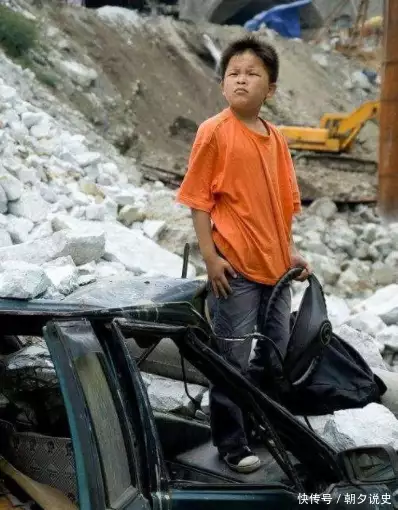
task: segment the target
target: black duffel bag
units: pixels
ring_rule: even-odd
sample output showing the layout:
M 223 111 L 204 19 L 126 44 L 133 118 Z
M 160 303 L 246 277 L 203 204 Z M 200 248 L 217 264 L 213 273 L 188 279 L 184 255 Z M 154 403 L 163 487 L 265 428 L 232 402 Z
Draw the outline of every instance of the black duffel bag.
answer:
M 308 286 L 304 293 L 299 309 L 291 314 L 291 326 L 289 343 L 284 357 L 272 340 L 260 334 L 255 335 L 257 339 L 254 355 L 247 371 L 249 379 L 275 400 L 297 415 L 320 415 L 332 413 L 337 410 L 353 408 L 361 408 L 372 402 L 380 402 L 380 398 L 387 389 L 384 383 L 371 369 L 365 360 L 351 345 L 335 334 L 328 316 L 326 303 L 322 287 L 315 275 L 311 274 L 308 279 Z M 280 296 L 282 287 L 289 284 L 302 271 L 298 267 L 287 272 L 276 285 L 263 317 L 262 332 L 273 312 L 274 306 Z

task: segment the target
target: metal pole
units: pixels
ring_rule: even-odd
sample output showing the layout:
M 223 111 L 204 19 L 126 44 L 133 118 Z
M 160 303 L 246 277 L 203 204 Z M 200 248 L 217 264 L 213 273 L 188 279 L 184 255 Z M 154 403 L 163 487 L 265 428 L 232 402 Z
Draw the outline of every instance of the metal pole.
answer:
M 398 221 L 398 85 L 398 0 L 385 0 L 384 9 L 384 57 L 382 71 L 382 76 L 379 125 L 380 125 L 379 152 L 379 209 L 382 216 L 388 221 Z

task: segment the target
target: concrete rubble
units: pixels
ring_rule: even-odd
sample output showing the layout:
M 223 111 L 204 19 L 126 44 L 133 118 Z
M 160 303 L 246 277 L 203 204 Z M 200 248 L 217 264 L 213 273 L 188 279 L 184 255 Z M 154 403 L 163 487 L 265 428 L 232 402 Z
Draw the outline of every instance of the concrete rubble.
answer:
M 332 445 L 338 450 L 342 450 L 355 447 L 385 444 L 392 446 L 397 450 L 398 444 L 398 421 L 392 412 L 383 405 L 375 403 L 372 403 L 361 409 L 352 409 L 336 411 L 332 416 L 318 417 L 310 420 L 311 425 L 320 436 Z
M 164 221 L 152 220 L 148 208 L 150 191 L 133 184 L 137 176 L 126 172 L 127 162 L 123 161 L 124 168 L 119 167 L 120 158 L 112 159 L 103 154 L 90 150 L 83 134 L 69 132 L 58 121 L 21 99 L 16 90 L 0 80 L 0 115 L 2 139 L 2 157 L 0 165 L 0 186 L 2 201 L 0 258 L 2 262 L 16 260 L 37 265 L 37 272 L 42 266 L 52 280 L 56 279 L 64 294 L 75 289 L 75 284 L 61 285 L 62 278 L 54 276 L 54 268 L 49 262 L 66 257 L 77 267 L 90 263 L 118 263 L 135 274 L 157 274 L 165 276 L 179 276 L 182 268 L 182 258 L 161 248 L 154 241 L 165 226 Z M 23 290 L 11 284 L 15 270 L 2 263 L 2 283 L 0 293 L 2 297 L 27 298 Z M 118 212 L 127 206 L 135 212 L 128 226 L 122 221 Z M 46 289 L 43 284 L 32 287 L 28 297 L 40 297 Z M 15 128 L 18 123 L 26 128 L 22 138 L 16 135 Z M 32 128 L 43 125 L 50 126 L 45 134 L 36 132 Z M 195 275 L 195 269 L 190 265 L 190 276 Z M 99 182 L 112 182 L 112 186 L 99 184 Z
M 157 376 L 150 374 L 144 374 L 143 378 L 146 385 L 149 398 L 152 407 L 156 410 L 166 412 L 171 412 L 193 417 L 196 406 L 200 407 L 203 397 L 206 392 L 206 388 L 196 384 L 187 384 L 189 394 L 193 401 L 188 396 L 185 390 L 183 381 L 176 381 L 165 377 Z
M 59 100 L 37 82 L 32 71 L 16 65 L 0 53 L 0 298 L 33 299 L 63 299 L 81 286 L 116 274 L 179 277 L 183 266 L 182 254 L 185 242 L 191 243 L 192 254 L 188 277 L 203 274 L 204 266 L 199 254 L 189 210 L 174 203 L 175 192 L 159 181 L 144 183 L 139 169 L 130 156 L 122 156 L 115 147 L 95 131 L 84 116 Z M 361 205 L 341 211 L 325 192 L 296 218 L 294 224 L 294 240 L 303 255 L 308 258 L 324 288 L 330 317 L 336 332 L 360 351 L 372 368 L 383 370 L 393 377 L 398 370 L 398 360 L 390 354 L 398 351 L 398 224 L 385 225 L 373 207 Z M 398 441 L 398 423 L 393 412 L 382 405 L 373 404 L 364 409 L 337 412 L 331 417 L 318 418 L 320 434 L 339 447 L 355 445 L 364 441 L 387 442 L 395 446 Z M 330 103 L 348 106 L 353 99 L 348 90 L 331 94 L 319 84 L 337 75 L 338 58 L 326 51 L 312 61 L 310 73 L 295 68 L 309 97 L 328 95 Z M 152 405 L 157 409 L 193 416 L 197 409 L 186 396 L 182 382 L 145 374 L 145 380 Z M 304 122 L 313 123 L 323 112 L 324 106 L 317 104 L 313 111 L 305 108 L 303 99 L 290 87 L 294 80 L 287 70 L 282 77 L 280 118 L 289 121 L 293 110 Z M 99 73 L 79 63 L 66 60 L 58 67 L 85 92 L 98 85 Z M 209 408 L 207 387 L 189 384 L 190 393 L 201 408 L 200 418 L 206 418 Z M 359 81 L 357 74 L 354 86 L 357 100 L 365 98 L 372 87 Z M 299 305 L 305 284 L 293 283 L 293 306 Z M 300 66 L 297 54 L 312 52 L 296 41 L 296 50 L 288 57 Z M 101 15 L 108 14 L 108 31 L 116 19 L 108 7 Z M 134 12 L 128 24 L 137 30 L 141 22 Z M 318 73 L 323 78 L 316 86 L 305 83 Z M 206 83 L 210 80 L 199 65 L 196 55 L 193 59 Z M 162 29 L 174 34 L 171 20 Z M 287 42 L 279 42 L 281 49 L 287 53 Z M 127 23 L 123 9 L 120 17 Z M 205 111 L 198 100 L 201 115 Z

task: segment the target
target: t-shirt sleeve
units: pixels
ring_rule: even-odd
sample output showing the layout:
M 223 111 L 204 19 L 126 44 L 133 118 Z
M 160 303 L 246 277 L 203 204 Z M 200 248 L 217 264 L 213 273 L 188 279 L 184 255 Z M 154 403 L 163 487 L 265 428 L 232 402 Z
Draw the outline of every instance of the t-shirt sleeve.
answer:
M 296 173 L 293 161 L 290 152 L 286 138 L 282 135 L 284 143 L 285 153 L 285 157 L 289 170 L 290 184 L 291 184 L 293 199 L 293 212 L 296 214 L 300 213 L 302 209 L 301 202 L 301 197 L 298 185 Z
M 214 205 L 213 187 L 217 164 L 217 144 L 213 133 L 208 131 L 210 130 L 201 124 L 198 130 L 191 152 L 186 173 L 177 194 L 176 201 L 191 208 L 210 212 Z

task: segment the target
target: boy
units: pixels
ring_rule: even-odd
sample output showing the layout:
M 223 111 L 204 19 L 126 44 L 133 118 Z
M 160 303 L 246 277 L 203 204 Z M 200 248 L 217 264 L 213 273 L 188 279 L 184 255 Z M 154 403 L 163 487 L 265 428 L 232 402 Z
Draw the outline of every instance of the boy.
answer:
M 261 331 L 261 315 L 276 283 L 289 268 L 295 266 L 303 267 L 299 280 L 306 279 L 311 269 L 293 247 L 291 231 L 293 215 L 301 210 L 299 191 L 292 162 L 286 141 L 277 128 L 259 117 L 260 108 L 275 92 L 279 69 L 278 55 L 272 47 L 249 36 L 232 43 L 223 53 L 220 65 L 222 92 L 229 106 L 224 111 L 200 124 L 192 149 L 187 172 L 178 193 L 177 201 L 191 208 L 194 226 L 200 250 L 206 265 L 209 283 L 209 309 L 213 327 L 223 353 L 231 363 L 238 355 L 240 368 L 246 368 L 251 348 L 243 348 L 242 337 L 251 334 L 259 322 L 260 332 L 272 339 L 283 353 L 289 339 L 290 289 L 286 289 L 266 331 Z M 260 460 L 249 448 L 241 410 L 216 387 L 212 387 L 210 394 L 210 410 L 213 441 L 221 456 L 231 469 L 247 474 L 260 467 Z

